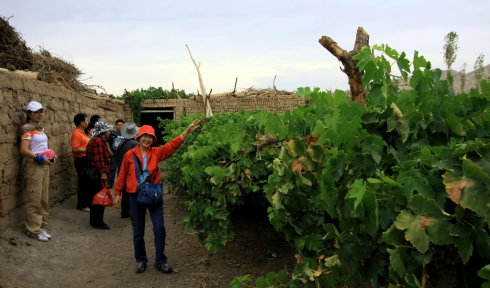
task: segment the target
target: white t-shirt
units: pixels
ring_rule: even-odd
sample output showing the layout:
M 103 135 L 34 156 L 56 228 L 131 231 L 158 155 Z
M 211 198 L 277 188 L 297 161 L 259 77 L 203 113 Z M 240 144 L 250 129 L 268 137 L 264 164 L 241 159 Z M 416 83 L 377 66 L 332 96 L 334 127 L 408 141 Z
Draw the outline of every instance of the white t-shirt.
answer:
M 21 138 L 23 140 L 30 140 L 29 149 L 32 152 L 37 155 L 43 152 L 48 149 L 48 138 L 43 129 L 43 131 L 34 130 L 28 131 L 23 134 Z

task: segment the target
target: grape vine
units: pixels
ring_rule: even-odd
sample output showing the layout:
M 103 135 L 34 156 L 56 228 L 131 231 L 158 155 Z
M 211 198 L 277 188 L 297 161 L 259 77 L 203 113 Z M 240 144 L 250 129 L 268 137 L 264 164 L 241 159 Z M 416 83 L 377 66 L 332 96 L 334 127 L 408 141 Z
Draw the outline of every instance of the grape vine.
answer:
M 198 232 L 199 238 L 211 250 L 221 249 L 234 236 L 230 222 L 230 215 L 236 207 L 243 204 L 247 195 L 254 195 L 266 208 L 270 222 L 297 250 L 297 264 L 294 271 L 270 273 L 253 281 L 248 275 L 236 278 L 231 287 L 366 287 L 426 287 L 427 282 L 443 278 L 440 267 L 454 267 L 472 262 L 479 263 L 483 275 L 489 268 L 481 268 L 490 261 L 489 217 L 490 207 L 490 80 L 481 81 L 480 90 L 473 89 L 469 94 L 455 94 L 449 82 L 440 79 L 441 70 L 432 68 L 430 62 L 415 52 L 411 61 L 407 57 L 386 45 L 363 48 L 355 58 L 364 74 L 362 81 L 367 88 L 367 108 L 351 100 L 341 91 L 332 92 L 299 87 L 296 94 L 309 100 L 307 105 L 279 114 L 257 111 L 224 114 L 205 119 L 199 132 L 189 136 L 186 145 L 167 161 L 166 179 L 188 208 L 187 225 Z M 195 115 L 178 122 L 166 123 L 170 138 L 177 136 L 195 117 L 203 117 Z M 476 269 L 466 276 L 469 280 L 478 278 Z

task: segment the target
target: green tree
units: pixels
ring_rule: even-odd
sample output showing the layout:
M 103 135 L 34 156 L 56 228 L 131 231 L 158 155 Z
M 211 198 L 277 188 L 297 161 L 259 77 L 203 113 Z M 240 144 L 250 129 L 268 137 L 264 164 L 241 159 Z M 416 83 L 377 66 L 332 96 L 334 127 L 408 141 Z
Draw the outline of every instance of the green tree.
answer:
M 455 61 L 457 55 L 458 45 L 457 46 L 458 39 L 458 35 L 456 32 L 452 31 L 446 35 L 444 39 L 445 43 L 444 48 L 444 60 L 447 66 L 448 73 L 447 75 L 447 79 L 449 79 L 452 83 L 451 68 L 452 66 Z
M 477 58 L 474 64 L 474 67 L 475 77 L 477 81 L 477 86 L 479 86 L 479 84 L 483 77 L 484 71 L 483 62 L 484 64 L 484 55 L 482 52 Z
M 461 93 L 464 93 L 465 84 L 466 80 L 466 67 L 467 65 L 466 61 L 463 65 L 460 74 L 461 72 Z

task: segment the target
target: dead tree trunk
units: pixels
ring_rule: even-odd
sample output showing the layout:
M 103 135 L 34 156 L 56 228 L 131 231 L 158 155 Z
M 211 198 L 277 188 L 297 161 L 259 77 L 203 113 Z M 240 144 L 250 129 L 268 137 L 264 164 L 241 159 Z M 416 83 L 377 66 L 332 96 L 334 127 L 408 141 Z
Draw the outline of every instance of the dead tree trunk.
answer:
M 334 40 L 326 36 L 322 36 L 319 40 L 320 44 L 336 57 L 343 65 L 344 67 L 342 71 L 347 74 L 351 93 L 352 100 L 359 101 L 364 108 L 366 105 L 365 97 L 366 91 L 361 81 L 363 74 L 357 68 L 357 62 L 351 58 L 358 53 L 363 46 L 369 46 L 369 36 L 365 30 L 360 26 L 357 31 L 355 44 L 353 50 L 349 52 L 338 46 Z
M 198 65 L 194 59 L 191 53 L 190 49 L 187 44 L 186 47 L 189 53 L 190 57 L 194 64 L 197 71 L 201 92 L 205 107 L 205 116 L 208 117 L 213 116 L 213 113 L 210 105 L 209 98 L 207 95 L 202 78 L 200 71 L 200 64 Z

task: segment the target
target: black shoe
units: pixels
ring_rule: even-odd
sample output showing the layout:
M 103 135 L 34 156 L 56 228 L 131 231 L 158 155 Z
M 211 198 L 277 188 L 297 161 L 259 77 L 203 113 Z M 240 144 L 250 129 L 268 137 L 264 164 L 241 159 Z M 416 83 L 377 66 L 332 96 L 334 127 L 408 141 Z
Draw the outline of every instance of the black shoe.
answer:
M 130 215 L 128 212 L 127 214 L 125 213 L 123 214 L 122 212 L 121 217 L 122 218 L 129 218 L 130 216 Z
M 137 262 L 136 268 L 135 272 L 137 273 L 141 273 L 145 272 L 145 271 L 147 267 L 147 266 L 146 262 Z
M 158 271 L 160 271 L 167 274 L 173 272 L 173 269 L 169 265 L 165 263 L 166 264 L 155 264 L 155 269 Z
M 104 224 L 100 226 L 93 226 L 92 224 L 92 227 L 96 229 L 109 230 L 110 228 L 111 227 L 106 224 Z

